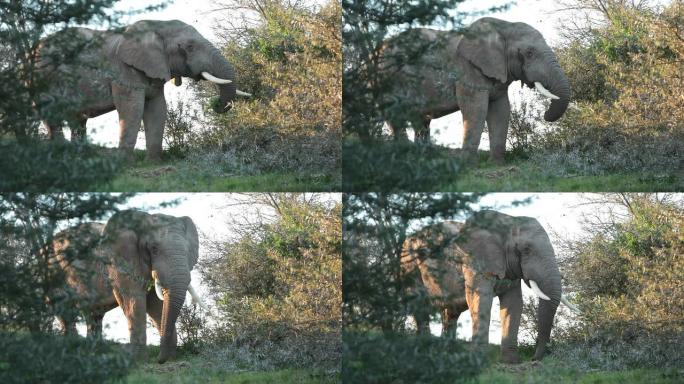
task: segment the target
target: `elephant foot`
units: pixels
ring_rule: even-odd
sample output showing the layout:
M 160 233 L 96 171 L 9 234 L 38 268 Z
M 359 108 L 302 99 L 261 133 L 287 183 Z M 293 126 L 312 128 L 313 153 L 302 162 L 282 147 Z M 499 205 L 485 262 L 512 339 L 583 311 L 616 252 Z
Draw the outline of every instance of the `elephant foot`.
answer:
M 503 155 L 493 155 L 491 156 L 490 157 L 490 161 L 496 165 L 503 166 L 501 165 L 505 165 L 505 160 Z
M 478 155 L 476 151 L 474 152 L 463 150 L 460 154 L 460 159 L 461 161 L 464 165 L 472 167 L 477 166 L 478 162 Z
M 148 152 L 146 156 L 146 161 L 147 163 L 158 164 L 162 162 L 160 154 L 156 153 L 157 154 L 153 154 Z
M 518 364 L 522 363 L 517 353 L 515 354 L 503 354 L 501 358 L 501 361 L 506 364 Z
M 174 347 L 173 351 L 168 352 L 160 351 L 160 353 L 157 359 L 158 363 L 161 364 L 165 363 L 167 360 L 175 358 L 176 354 L 175 349 Z

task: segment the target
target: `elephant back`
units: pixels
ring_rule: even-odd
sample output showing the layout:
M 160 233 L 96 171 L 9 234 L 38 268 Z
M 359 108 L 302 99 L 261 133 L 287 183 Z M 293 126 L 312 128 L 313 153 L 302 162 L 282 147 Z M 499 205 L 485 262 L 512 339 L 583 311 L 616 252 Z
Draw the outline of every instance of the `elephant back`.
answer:
M 404 273 L 414 274 L 418 284 L 426 288 L 432 297 L 445 297 L 461 287 L 463 283 L 460 251 L 455 242 L 458 238 L 463 227 L 463 223 L 451 221 L 447 221 L 426 227 L 406 239 L 403 246 L 401 262 Z
M 99 305 L 106 301 L 112 301 L 111 286 L 107 278 L 107 257 L 101 243 L 104 224 L 92 222 L 81 224 L 58 233 L 54 238 L 51 251 L 51 265 L 64 273 L 65 282 L 69 289 L 75 293 L 80 305 L 90 306 L 94 304 Z

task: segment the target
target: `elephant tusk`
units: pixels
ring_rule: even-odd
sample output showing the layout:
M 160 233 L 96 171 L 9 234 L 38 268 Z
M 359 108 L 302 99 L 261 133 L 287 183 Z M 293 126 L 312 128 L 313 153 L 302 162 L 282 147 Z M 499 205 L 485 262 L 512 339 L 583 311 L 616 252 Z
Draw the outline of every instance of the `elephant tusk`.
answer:
M 205 79 L 218 84 L 228 84 L 232 83 L 232 81 L 227 79 L 223 79 L 216 77 L 205 71 L 201 72 L 201 74 Z
M 538 286 L 536 282 L 532 280 L 529 280 L 530 284 L 531 287 L 534 292 L 540 299 L 547 300 L 547 301 L 551 299 L 545 294 L 544 294 Z
M 549 91 L 539 82 L 534 82 L 536 90 L 546 97 L 555 100 L 560 99 L 559 97 L 553 94 Z
M 236 90 L 236 95 L 246 97 L 252 97 L 252 94 L 238 90 Z
M 570 310 L 577 313 L 581 313 L 581 311 L 577 307 L 570 303 L 564 295 L 561 295 L 561 302 L 567 306 Z
M 192 300 L 192 302 L 198 304 L 202 309 L 207 310 L 207 308 L 191 284 L 188 287 L 188 292 L 190 293 Z
M 157 278 L 155 276 L 154 283 L 155 291 L 159 299 L 163 301 L 164 300 L 162 287 L 161 284 Z

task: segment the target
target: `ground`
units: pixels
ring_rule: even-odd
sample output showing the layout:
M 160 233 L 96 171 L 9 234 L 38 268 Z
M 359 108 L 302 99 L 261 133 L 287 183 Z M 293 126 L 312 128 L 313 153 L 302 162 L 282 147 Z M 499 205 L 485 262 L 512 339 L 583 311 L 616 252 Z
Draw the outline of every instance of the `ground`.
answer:
M 126 167 L 120 175 L 109 183 L 96 187 L 97 191 L 125 192 L 123 191 L 150 192 L 183 191 L 188 192 L 234 192 L 247 191 L 294 192 L 303 191 L 312 192 L 338 190 L 339 188 L 334 181 L 334 177 L 330 175 L 310 173 L 304 174 L 281 172 L 264 173 L 255 175 L 247 175 L 220 169 L 220 166 L 212 164 L 202 164 L 178 158 L 168 158 L 157 164 L 151 164 L 144 160 L 144 151 L 136 151 L 136 159 L 134 163 Z
M 178 357 L 161 365 L 155 362 L 158 351 L 158 347 L 148 346 L 149 357 L 148 362 L 142 363 L 132 370 L 127 377 L 125 383 L 130 384 L 183 383 L 194 383 L 211 384 L 215 383 L 238 384 L 260 383 L 305 384 L 331 384 L 340 382 L 339 372 L 322 369 L 285 369 L 269 371 L 261 371 L 251 370 L 244 367 L 237 368 L 231 364 L 221 364 L 220 359 L 212 360 L 205 358 L 200 355 L 180 352 Z
M 559 361 L 549 358 L 541 362 L 531 361 L 516 365 L 507 365 L 499 363 L 494 364 L 482 373 L 478 378 L 479 383 L 509 384 L 518 383 L 588 383 L 596 384 L 603 383 L 607 384 L 646 383 L 652 384 L 681 383 L 684 379 L 684 372 L 666 371 L 655 369 L 636 369 L 614 372 L 595 370 L 587 372 L 581 372 L 571 368 Z
M 436 145 L 419 145 L 409 142 L 398 142 L 390 140 L 379 140 L 367 143 L 351 138 L 343 143 L 344 184 L 343 189 L 347 191 L 389 190 L 488 192 L 616 192 L 658 192 L 684 189 L 684 171 L 666 168 L 658 172 L 607 172 L 588 175 L 586 171 L 567 169 L 560 165 L 554 165 L 542 160 L 531 160 L 520 154 L 506 153 L 505 165 L 496 165 L 489 161 L 489 151 L 480 151 L 477 165 L 463 166 L 459 160 L 459 150 Z
M 684 369 L 672 370 L 653 368 L 645 368 L 620 371 L 607 371 L 596 368 L 588 371 L 582 371 L 573 367 L 572 364 L 553 354 L 540 361 L 532 361 L 531 358 L 534 352 L 534 346 L 524 346 L 519 349 L 523 363 L 515 365 L 498 363 L 499 345 L 490 345 L 490 357 L 494 363 L 478 376 L 478 383 L 508 384 L 521 383 L 552 383 L 556 384 L 569 383 L 603 384 L 650 383 L 659 384 L 680 383 L 684 381 Z
M 541 166 L 531 161 L 523 159 L 509 159 L 505 165 L 494 165 L 490 161 L 482 159 L 477 167 L 465 170 L 456 180 L 443 182 L 441 190 L 451 190 L 481 192 L 573 192 L 590 192 L 594 191 L 609 192 L 617 191 L 621 192 L 644 191 L 668 191 L 681 189 L 684 185 L 682 179 L 672 175 L 660 176 L 651 174 L 647 175 L 634 173 L 618 173 L 596 176 L 589 176 L 568 172 L 566 176 L 553 176 L 546 172 Z M 489 155 L 483 152 L 481 158 Z

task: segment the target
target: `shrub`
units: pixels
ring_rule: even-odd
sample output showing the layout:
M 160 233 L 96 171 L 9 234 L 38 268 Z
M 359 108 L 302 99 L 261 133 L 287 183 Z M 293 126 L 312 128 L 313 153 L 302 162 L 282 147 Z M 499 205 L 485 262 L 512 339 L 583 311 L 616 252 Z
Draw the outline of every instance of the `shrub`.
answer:
M 605 197 L 595 203 L 612 204 L 612 214 L 596 223 L 587 222 L 589 236 L 570 241 L 567 279 L 577 291 L 582 313 L 581 319 L 562 333 L 568 345 L 560 350 L 587 360 L 587 364 L 595 364 L 612 369 L 645 366 L 658 367 L 667 366 L 676 367 L 684 364 L 684 356 L 677 351 L 683 340 L 684 320 L 683 289 L 681 284 L 684 268 L 681 232 L 684 225 L 682 202 L 671 200 L 668 196 L 658 198 L 647 195 L 614 195 L 618 199 Z
M 113 382 L 123 379 L 131 366 L 128 353 L 118 344 L 95 339 L 86 339 L 78 337 L 72 337 L 45 335 L 30 335 L 18 333 L 0 333 L 0 381 L 7 384 L 18 383 L 90 383 Z
M 103 156 L 102 151 L 93 145 L 71 143 L 62 141 L 43 141 L 37 140 L 30 143 L 18 144 L 14 142 L 8 142 L 0 145 L 0 176 L 0 191 L 37 191 L 41 192 L 58 191 L 87 191 L 92 190 L 114 178 L 123 164 L 123 159 L 114 153 L 110 156 Z
M 341 240 L 340 205 L 327 206 L 319 203 L 309 202 L 301 195 L 289 195 L 276 198 L 271 202 L 277 211 L 277 218 L 272 222 L 262 222 L 239 238 L 221 245 L 218 253 L 202 263 L 202 272 L 217 302 L 218 324 L 210 330 L 211 340 L 224 345 L 226 353 L 231 354 L 238 350 L 245 356 L 239 358 L 246 363 L 261 359 L 260 367 L 283 367 L 338 366 L 340 357 L 341 307 Z
M 252 5 L 242 1 L 236 7 L 250 7 L 259 22 L 243 28 L 226 27 L 220 32 L 227 38 L 222 50 L 235 66 L 240 88 L 253 94 L 252 100 L 238 100 L 230 112 L 220 116 L 209 115 L 196 136 L 196 144 L 209 151 L 219 151 L 229 154 L 227 160 L 241 170 L 254 173 L 277 171 L 338 176 L 341 165 L 340 145 L 341 117 L 341 37 L 340 2 L 330 1 L 312 9 L 301 3 L 271 1 L 266 4 Z M 196 90 L 201 101 L 210 91 L 201 84 Z
M 342 373 L 342 382 L 357 383 L 457 383 L 471 380 L 480 373 L 484 363 L 484 359 L 468 350 L 465 342 L 456 340 L 431 336 L 418 336 L 399 333 L 393 334 L 345 332 L 343 338 L 344 345 Z
M 349 139 L 343 143 L 344 168 L 343 175 L 343 191 L 367 191 L 372 190 L 395 191 L 400 190 L 423 191 L 431 191 L 438 190 L 442 184 L 456 180 L 458 173 L 461 169 L 458 159 L 446 149 L 435 146 L 416 144 L 406 141 L 393 141 L 377 140 L 365 142 Z
M 168 106 L 168 111 L 163 139 L 166 145 L 167 154 L 177 157 L 185 157 L 191 148 L 191 142 L 195 141 L 194 137 L 194 133 L 192 129 L 192 121 L 197 119 L 196 112 L 193 117 L 190 113 L 188 103 L 180 100 L 173 104 Z
M 565 44 L 558 51 L 559 60 L 570 80 L 575 104 L 548 134 L 541 146 L 533 155 L 534 161 L 554 172 L 596 175 L 608 173 L 628 172 L 669 177 L 679 177 L 672 171 L 684 167 L 681 154 L 684 150 L 684 111 L 681 107 L 681 63 L 684 56 L 684 48 L 679 31 L 684 15 L 680 2 L 674 2 L 659 9 L 642 3 L 611 3 L 607 8 L 600 8 L 594 3 L 581 0 L 574 0 L 568 7 L 590 12 L 597 11 L 599 22 L 584 29 L 568 28 L 571 32 Z

